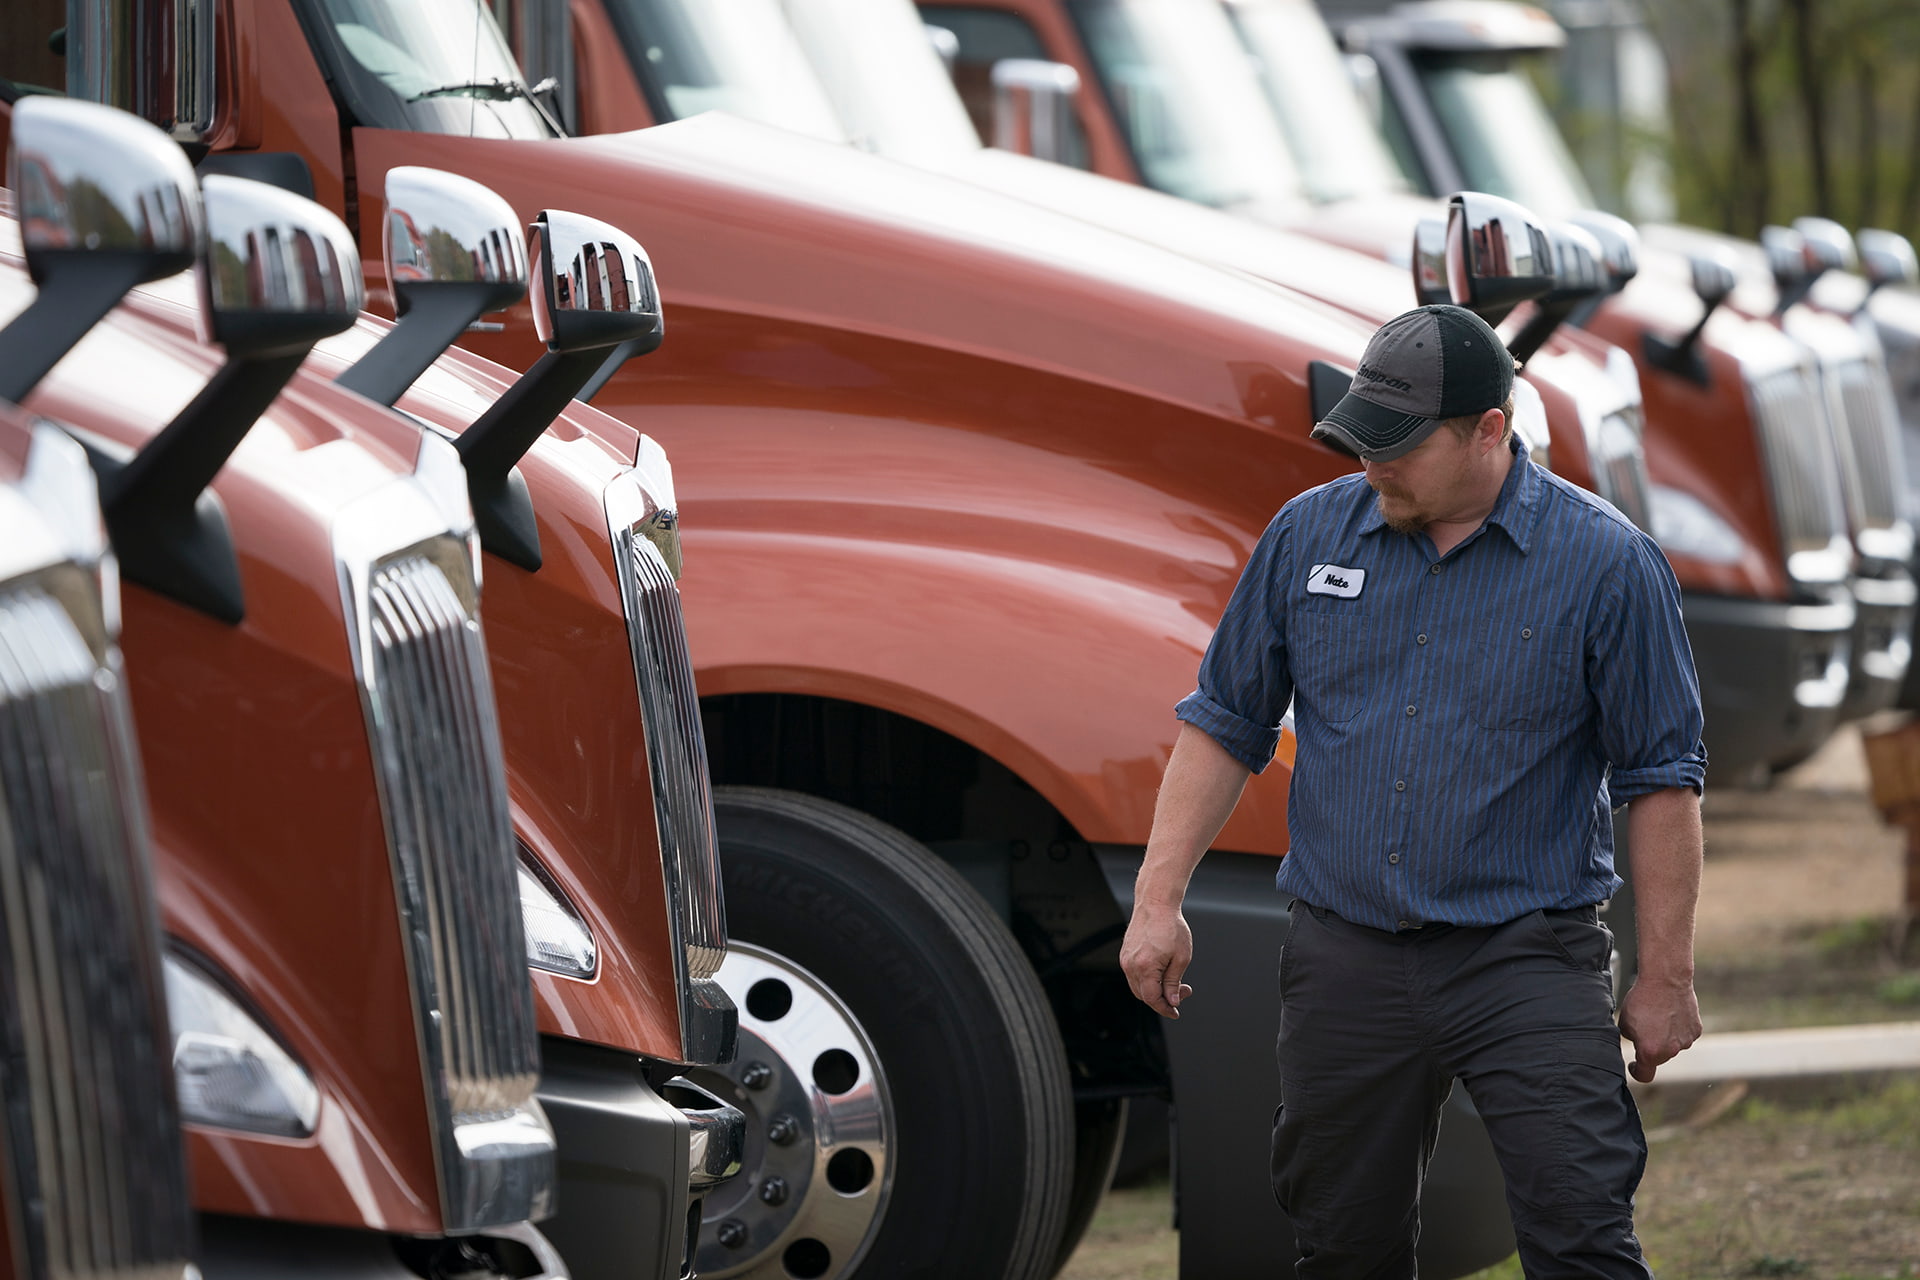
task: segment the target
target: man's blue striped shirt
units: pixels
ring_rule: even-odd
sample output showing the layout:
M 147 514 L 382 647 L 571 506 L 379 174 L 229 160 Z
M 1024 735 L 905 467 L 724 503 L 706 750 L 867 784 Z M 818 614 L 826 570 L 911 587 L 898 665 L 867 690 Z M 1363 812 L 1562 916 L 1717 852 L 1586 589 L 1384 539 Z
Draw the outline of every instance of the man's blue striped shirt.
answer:
M 1532 464 L 1517 441 L 1515 462 L 1484 525 L 1442 558 L 1424 533 L 1399 534 L 1386 525 L 1365 477 L 1355 474 L 1306 492 L 1284 506 L 1256 545 L 1201 665 L 1197 689 L 1175 709 L 1256 773 L 1270 763 L 1290 700 L 1298 742 L 1289 803 L 1290 850 L 1277 872 L 1279 888 L 1353 921 L 1389 931 L 1432 922 L 1491 926 L 1531 912 L 1599 903 L 1620 887 L 1613 865 L 1611 807 L 1655 790 L 1702 786 L 1705 763 L 1698 684 L 1681 618 L 1678 584 L 1657 545 L 1604 501 Z

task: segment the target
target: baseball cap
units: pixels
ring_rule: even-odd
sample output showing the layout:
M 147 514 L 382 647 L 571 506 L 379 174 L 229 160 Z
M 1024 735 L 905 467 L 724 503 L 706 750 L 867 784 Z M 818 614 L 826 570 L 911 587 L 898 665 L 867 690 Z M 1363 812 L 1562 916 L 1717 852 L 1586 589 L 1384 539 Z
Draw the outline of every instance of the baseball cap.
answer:
M 1438 303 L 1406 312 L 1383 325 L 1370 341 L 1348 392 L 1311 431 L 1314 439 L 1333 440 L 1367 461 L 1391 461 L 1419 446 L 1444 420 L 1481 413 L 1504 404 L 1512 392 L 1515 362 L 1493 329 L 1475 313 L 1457 306 Z

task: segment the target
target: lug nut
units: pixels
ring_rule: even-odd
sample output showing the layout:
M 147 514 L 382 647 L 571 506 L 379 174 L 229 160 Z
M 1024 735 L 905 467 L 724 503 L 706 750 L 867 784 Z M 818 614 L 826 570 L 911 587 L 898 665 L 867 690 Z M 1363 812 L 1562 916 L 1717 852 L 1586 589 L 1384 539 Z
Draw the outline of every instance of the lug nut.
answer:
M 773 1076 L 772 1068 L 763 1062 L 756 1061 L 748 1064 L 744 1069 L 741 1076 L 741 1082 L 749 1089 L 758 1091 L 765 1088 L 771 1083 Z
M 732 1218 L 721 1220 L 716 1229 L 716 1237 L 723 1246 L 729 1249 L 737 1249 L 743 1247 L 748 1241 L 748 1229 L 740 1220 Z
M 779 1206 L 787 1201 L 789 1194 L 787 1183 L 783 1177 L 776 1175 L 770 1175 L 763 1180 L 759 1192 L 761 1200 L 771 1206 Z
M 771 1142 L 782 1146 L 791 1144 L 799 1135 L 799 1123 L 793 1116 L 787 1113 L 780 1113 L 768 1125 L 767 1136 Z

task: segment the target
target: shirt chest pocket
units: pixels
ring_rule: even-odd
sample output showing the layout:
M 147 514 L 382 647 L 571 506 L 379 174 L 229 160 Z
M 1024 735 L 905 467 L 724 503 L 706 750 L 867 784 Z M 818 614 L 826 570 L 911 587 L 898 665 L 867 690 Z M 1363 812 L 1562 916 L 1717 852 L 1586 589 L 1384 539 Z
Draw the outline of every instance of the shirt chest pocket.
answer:
M 1343 610 L 1298 612 L 1290 619 L 1288 641 L 1296 695 L 1325 724 L 1344 724 L 1361 714 L 1380 684 L 1379 638 L 1363 612 Z
M 1469 700 L 1476 723 L 1486 729 L 1543 732 L 1562 727 L 1582 714 L 1585 698 L 1579 631 L 1574 627 L 1530 625 L 1520 621 L 1504 620 L 1487 624 L 1477 652 L 1482 688 Z

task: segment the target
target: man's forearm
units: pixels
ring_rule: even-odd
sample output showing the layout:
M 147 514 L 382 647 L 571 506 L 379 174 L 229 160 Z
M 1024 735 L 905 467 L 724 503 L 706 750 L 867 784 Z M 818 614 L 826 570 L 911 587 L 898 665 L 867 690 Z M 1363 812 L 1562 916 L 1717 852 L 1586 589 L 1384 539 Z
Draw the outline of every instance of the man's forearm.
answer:
M 1628 814 L 1629 855 L 1636 913 L 1639 973 L 1644 981 L 1691 983 L 1694 974 L 1693 941 L 1703 859 L 1703 840 L 1698 797 L 1687 788 L 1653 792 L 1630 802 Z
M 1161 784 L 1148 846 L 1135 889 L 1135 908 L 1179 908 L 1194 868 L 1232 814 L 1251 772 L 1202 730 L 1184 723 Z

